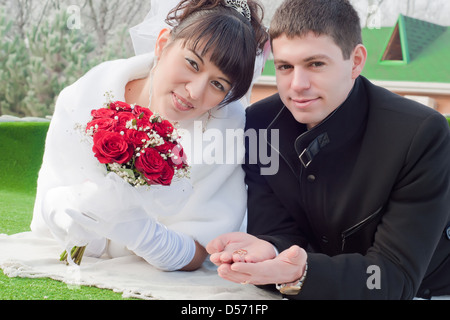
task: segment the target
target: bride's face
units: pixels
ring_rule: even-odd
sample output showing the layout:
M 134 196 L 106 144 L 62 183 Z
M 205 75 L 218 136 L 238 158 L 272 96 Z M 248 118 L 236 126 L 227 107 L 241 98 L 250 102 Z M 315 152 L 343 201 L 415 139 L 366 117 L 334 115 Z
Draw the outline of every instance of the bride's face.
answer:
M 201 45 L 197 51 L 182 46 L 182 41 L 170 42 L 169 37 L 163 42 L 160 35 L 159 42 L 160 46 L 157 46 L 156 54 L 159 58 L 157 65 L 154 71 L 153 82 L 153 90 L 151 107 L 154 112 L 157 112 L 167 119 L 173 121 L 180 121 L 194 119 L 204 114 L 221 103 L 231 89 L 232 85 L 230 79 L 224 75 L 222 71 L 210 61 L 210 55 L 201 56 Z

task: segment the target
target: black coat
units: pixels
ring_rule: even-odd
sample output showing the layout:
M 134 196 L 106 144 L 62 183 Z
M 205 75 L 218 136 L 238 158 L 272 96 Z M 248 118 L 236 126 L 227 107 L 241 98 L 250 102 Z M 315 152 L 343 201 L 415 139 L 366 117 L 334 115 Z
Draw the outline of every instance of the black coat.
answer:
M 360 76 L 346 102 L 321 124 L 309 131 L 296 121 L 277 95 L 268 98 L 247 109 L 247 132 L 257 129 L 259 139 L 280 156 L 279 169 L 275 175 L 261 175 L 261 168 L 270 166 L 250 144 L 256 142 L 248 139 L 246 163 L 244 167 L 248 189 L 248 232 L 273 243 L 280 252 L 296 244 L 308 250 L 309 271 L 303 289 L 296 299 L 409 299 L 419 296 L 427 298 L 433 295 L 450 294 L 450 240 L 448 234 L 450 211 L 450 130 L 446 119 L 438 112 L 376 86 Z M 375 280 L 371 276 L 377 274 L 369 266 L 375 266 L 380 272 Z M 372 288 L 368 283 L 376 283 L 378 288 Z

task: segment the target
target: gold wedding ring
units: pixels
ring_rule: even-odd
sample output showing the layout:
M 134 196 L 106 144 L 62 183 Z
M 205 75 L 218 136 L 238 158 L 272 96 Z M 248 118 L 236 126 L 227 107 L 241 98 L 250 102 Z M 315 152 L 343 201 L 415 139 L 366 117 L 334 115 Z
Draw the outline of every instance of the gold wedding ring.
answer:
M 233 252 L 233 255 L 237 255 L 236 254 L 242 257 L 248 254 L 248 251 L 243 249 L 239 249 L 239 250 Z

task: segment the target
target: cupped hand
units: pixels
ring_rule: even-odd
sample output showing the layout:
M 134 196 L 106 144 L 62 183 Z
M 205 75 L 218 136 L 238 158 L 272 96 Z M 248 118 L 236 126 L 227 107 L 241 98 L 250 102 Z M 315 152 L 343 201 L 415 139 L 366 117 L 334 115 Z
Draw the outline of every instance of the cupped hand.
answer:
M 219 266 L 223 264 L 230 264 L 238 262 L 254 263 L 264 261 L 268 259 L 272 259 L 276 256 L 276 252 L 272 244 L 256 237 L 245 233 L 237 232 L 235 233 L 230 233 L 220 236 L 209 243 L 206 248 L 211 257 L 210 259 L 215 265 Z
M 238 283 L 258 285 L 292 283 L 301 278 L 305 270 L 307 258 L 306 252 L 301 248 L 297 246 L 294 246 L 289 249 L 282 252 L 276 258 L 255 263 L 235 263 L 231 265 L 224 264 L 218 267 L 218 275 L 227 280 Z

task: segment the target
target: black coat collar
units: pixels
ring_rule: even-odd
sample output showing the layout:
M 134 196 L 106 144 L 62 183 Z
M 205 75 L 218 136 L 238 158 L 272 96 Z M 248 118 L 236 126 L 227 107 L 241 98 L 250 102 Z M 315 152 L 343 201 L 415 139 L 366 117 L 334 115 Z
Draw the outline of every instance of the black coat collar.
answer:
M 280 139 L 278 148 L 268 139 L 269 144 L 278 151 L 281 156 L 288 164 L 291 169 L 298 177 L 301 171 L 301 167 L 306 167 L 314 161 L 314 157 L 324 150 L 330 151 L 335 150 L 341 147 L 353 138 L 361 129 L 365 124 L 368 113 L 368 104 L 366 91 L 362 80 L 360 76 L 355 82 L 355 84 L 346 101 L 321 123 L 311 130 L 307 130 L 306 125 L 298 123 L 287 108 L 284 106 L 272 122 L 268 127 L 268 132 L 278 129 Z

